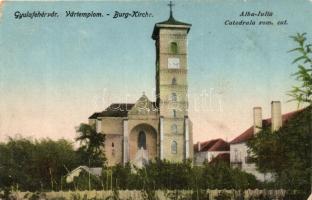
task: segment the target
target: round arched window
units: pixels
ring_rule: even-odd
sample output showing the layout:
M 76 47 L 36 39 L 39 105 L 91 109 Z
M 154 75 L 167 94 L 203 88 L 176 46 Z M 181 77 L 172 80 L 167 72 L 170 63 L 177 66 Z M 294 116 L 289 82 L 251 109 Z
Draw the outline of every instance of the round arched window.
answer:
M 176 54 L 177 54 L 178 50 L 178 46 L 176 42 L 171 42 L 170 47 L 170 49 L 171 53 Z
M 177 143 L 178 142 L 174 141 L 171 143 L 171 150 L 172 154 L 177 154 Z
M 139 133 L 138 140 L 138 149 L 141 149 L 142 148 L 146 150 L 146 135 L 144 131 L 140 131 Z
M 172 101 L 177 101 L 177 94 L 176 93 L 172 93 L 171 98 Z
M 175 109 L 173 111 L 173 117 L 176 118 L 177 117 L 177 113 Z
M 175 76 L 172 80 L 172 85 L 176 85 L 177 83 Z

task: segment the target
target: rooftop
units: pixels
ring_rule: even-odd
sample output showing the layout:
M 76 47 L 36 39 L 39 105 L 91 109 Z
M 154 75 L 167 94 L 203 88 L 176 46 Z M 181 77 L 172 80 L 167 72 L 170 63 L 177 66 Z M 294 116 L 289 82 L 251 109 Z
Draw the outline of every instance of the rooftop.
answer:
M 203 142 L 200 143 L 200 152 L 211 151 L 229 151 L 230 149 L 229 144 L 225 141 L 220 138 L 218 139 L 216 139 Z M 198 152 L 198 144 L 195 144 L 194 147 L 194 151 L 197 152 Z
M 152 37 L 154 40 L 157 39 L 159 32 L 159 28 L 164 27 L 166 27 L 171 28 L 169 27 L 176 28 L 183 28 L 187 29 L 188 32 L 190 30 L 191 24 L 183 22 L 176 20 L 173 16 L 172 7 L 173 5 L 171 1 L 170 0 L 170 4 L 168 4 L 170 7 L 170 14 L 168 19 L 164 21 L 156 23 L 154 27 L 154 28 L 153 32 Z
M 251 126 L 241 134 L 235 138 L 229 143 L 232 144 L 236 144 L 245 142 L 251 139 L 254 135 L 254 130 L 253 126 Z M 304 108 L 299 110 L 287 113 L 282 115 L 282 122 L 285 123 L 292 118 L 302 111 L 306 109 Z M 262 122 L 263 126 L 270 126 L 272 122 L 271 123 L 271 118 L 266 118 L 268 119 L 263 119 Z
M 131 103 L 113 103 L 103 111 L 101 112 L 97 112 L 93 114 L 88 118 L 91 119 L 96 119 L 99 117 L 127 117 L 128 115 L 128 111 L 135 105 Z
M 128 113 L 136 104 L 133 103 L 113 103 L 104 110 L 105 111 L 100 112 L 96 112 L 91 115 L 88 119 L 96 119 L 102 117 L 127 117 L 128 115 Z M 146 101 L 149 101 L 145 95 L 143 95 L 137 102 L 138 105 L 138 103 L 142 103 L 143 105 L 142 104 L 141 108 L 145 108 L 146 104 Z M 150 102 L 153 109 L 157 109 L 156 102 Z M 146 108 L 146 109 L 150 109 L 148 108 Z

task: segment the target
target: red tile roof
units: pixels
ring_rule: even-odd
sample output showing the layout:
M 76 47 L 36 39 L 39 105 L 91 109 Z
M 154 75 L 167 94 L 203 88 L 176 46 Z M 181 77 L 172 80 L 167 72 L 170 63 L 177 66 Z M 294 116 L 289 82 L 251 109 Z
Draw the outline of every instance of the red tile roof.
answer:
M 207 151 L 219 140 L 217 139 L 213 139 L 215 140 L 211 140 L 200 143 L 200 151 Z
M 241 143 L 245 142 L 251 139 L 253 136 L 254 130 L 252 125 L 250 128 L 249 128 L 240 135 L 231 141 L 230 144 L 234 144 Z
M 240 135 L 232 140 L 230 143 L 231 144 L 236 144 L 245 142 L 249 140 L 253 137 L 254 133 L 254 130 L 252 125 L 251 127 L 246 130 Z M 292 118 L 297 114 L 304 110 L 306 108 L 287 113 L 283 115 L 282 114 L 282 119 L 283 125 L 285 122 L 286 124 L 288 120 Z M 263 126 L 270 126 L 271 124 L 271 118 L 266 119 L 262 120 Z
M 200 143 L 200 152 L 209 151 L 229 151 L 230 149 L 229 144 L 223 140 L 219 138 L 220 139 L 216 139 L 203 142 Z M 194 147 L 194 151 L 197 152 L 198 152 L 198 144 L 195 144 Z
M 230 151 L 230 148 L 229 143 L 224 141 L 225 140 L 220 139 L 208 150 L 211 151 Z

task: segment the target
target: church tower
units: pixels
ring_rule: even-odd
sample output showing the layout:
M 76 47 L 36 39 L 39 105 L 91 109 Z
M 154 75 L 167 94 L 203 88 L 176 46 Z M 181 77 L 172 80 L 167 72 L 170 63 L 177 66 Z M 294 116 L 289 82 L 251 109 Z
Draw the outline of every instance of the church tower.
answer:
M 188 72 L 187 65 L 187 36 L 191 26 L 191 24 L 186 23 L 175 20 L 173 16 L 172 9 L 173 4 L 170 1 L 170 15 L 168 20 L 158 23 L 156 23 L 153 31 L 152 38 L 155 42 L 156 50 L 156 106 L 157 104 L 160 118 L 159 129 L 159 158 L 176 162 L 180 162 L 185 159 L 188 159 L 192 157 L 192 136 L 191 125 L 188 116 L 188 91 L 187 76 Z

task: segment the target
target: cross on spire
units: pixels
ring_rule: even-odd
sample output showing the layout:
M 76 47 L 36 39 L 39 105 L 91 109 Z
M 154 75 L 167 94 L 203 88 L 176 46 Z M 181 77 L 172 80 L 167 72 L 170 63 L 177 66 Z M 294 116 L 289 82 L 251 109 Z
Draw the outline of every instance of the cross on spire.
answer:
M 174 5 L 171 0 L 168 5 L 170 8 L 170 17 L 173 17 L 172 10 L 172 8 Z

